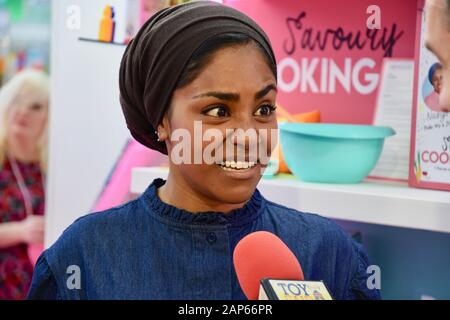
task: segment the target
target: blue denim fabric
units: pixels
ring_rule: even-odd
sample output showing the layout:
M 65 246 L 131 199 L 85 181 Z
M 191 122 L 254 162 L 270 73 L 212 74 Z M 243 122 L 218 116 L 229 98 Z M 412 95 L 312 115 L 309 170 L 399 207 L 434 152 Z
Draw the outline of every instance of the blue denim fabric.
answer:
M 87 215 L 76 220 L 62 235 L 56 243 L 41 255 L 36 266 L 28 298 L 35 299 L 246 299 L 239 285 L 232 262 L 233 249 L 240 239 L 251 232 L 262 230 L 272 232 L 282 239 L 298 258 L 306 280 L 323 280 L 335 299 L 380 299 L 379 290 L 369 290 L 366 285 L 368 260 L 364 250 L 356 243 L 334 222 L 314 214 L 300 212 L 268 201 L 256 190 L 245 206 L 226 214 L 215 212 L 195 214 L 162 203 L 155 190 L 166 182 L 157 178 L 139 198 L 124 205 L 101 212 Z M 66 271 L 71 264 L 80 267 L 80 289 L 67 287 L 67 281 L 74 274 Z

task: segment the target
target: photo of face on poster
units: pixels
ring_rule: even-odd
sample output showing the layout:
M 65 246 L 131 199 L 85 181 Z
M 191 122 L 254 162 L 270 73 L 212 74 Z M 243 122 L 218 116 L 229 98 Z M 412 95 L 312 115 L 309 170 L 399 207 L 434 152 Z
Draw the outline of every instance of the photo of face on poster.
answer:
M 428 72 L 428 76 L 423 80 L 422 89 L 422 95 L 426 106 L 433 111 L 440 112 L 449 112 L 450 108 L 446 106 L 442 106 L 439 101 L 439 96 L 442 90 L 443 81 L 443 66 L 439 62 L 435 62 L 429 67 Z

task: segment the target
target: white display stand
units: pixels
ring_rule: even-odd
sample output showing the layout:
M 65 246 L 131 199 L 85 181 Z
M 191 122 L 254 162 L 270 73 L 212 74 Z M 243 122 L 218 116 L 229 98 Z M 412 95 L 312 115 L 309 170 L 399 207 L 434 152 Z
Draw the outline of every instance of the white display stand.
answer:
M 119 101 L 118 75 L 120 62 L 126 46 L 80 41 L 79 37 L 95 38 L 103 9 L 106 4 L 113 5 L 118 13 L 123 12 L 125 2 L 121 0 L 81 0 L 75 1 L 59 0 L 52 2 L 51 77 L 51 98 L 49 128 L 49 163 L 46 200 L 46 248 L 56 241 L 66 227 L 79 217 L 89 213 L 104 185 L 129 136 Z M 69 28 L 68 23 L 73 22 L 73 13 L 79 12 L 80 28 Z M 122 27 L 121 15 L 117 13 L 117 38 L 123 37 Z
M 409 188 L 406 183 L 366 180 L 359 184 L 323 184 L 302 182 L 294 178 L 276 178 L 269 179 L 262 179 L 257 187 L 266 198 L 277 203 L 305 212 L 317 213 L 328 218 L 383 225 L 450 233 L 450 192 Z M 142 193 L 154 178 L 165 178 L 168 172 L 166 168 L 154 167 L 135 168 L 132 173 L 131 192 Z

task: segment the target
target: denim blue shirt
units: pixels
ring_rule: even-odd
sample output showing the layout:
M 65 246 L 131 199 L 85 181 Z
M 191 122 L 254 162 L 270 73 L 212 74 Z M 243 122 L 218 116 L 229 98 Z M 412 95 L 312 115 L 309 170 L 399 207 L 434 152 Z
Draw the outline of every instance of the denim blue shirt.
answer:
M 139 198 L 118 207 L 81 217 L 65 230 L 57 242 L 41 255 L 36 266 L 28 298 L 37 299 L 246 299 L 239 285 L 232 262 L 233 251 L 238 241 L 251 232 L 263 230 L 275 233 L 292 251 L 300 262 L 306 280 L 323 280 L 335 299 L 380 299 L 379 290 L 369 290 L 366 285 L 368 260 L 363 248 L 356 243 L 334 222 L 314 214 L 300 212 L 269 201 L 256 190 L 245 206 L 227 213 L 211 212 L 194 214 L 163 203 L 157 195 L 157 188 L 164 184 L 164 180 L 156 179 Z M 79 288 L 73 277 L 76 273 L 80 275 Z M 71 266 L 76 266 L 78 273 Z

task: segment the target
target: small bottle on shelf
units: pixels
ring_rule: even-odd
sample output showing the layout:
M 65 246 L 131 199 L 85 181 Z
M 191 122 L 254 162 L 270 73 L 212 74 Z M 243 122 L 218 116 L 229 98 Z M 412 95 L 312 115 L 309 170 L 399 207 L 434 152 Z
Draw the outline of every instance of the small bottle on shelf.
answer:
M 98 41 L 110 42 L 113 42 L 114 40 L 115 27 L 114 14 L 114 9 L 111 5 L 106 5 L 103 11 L 103 16 L 100 22 Z

